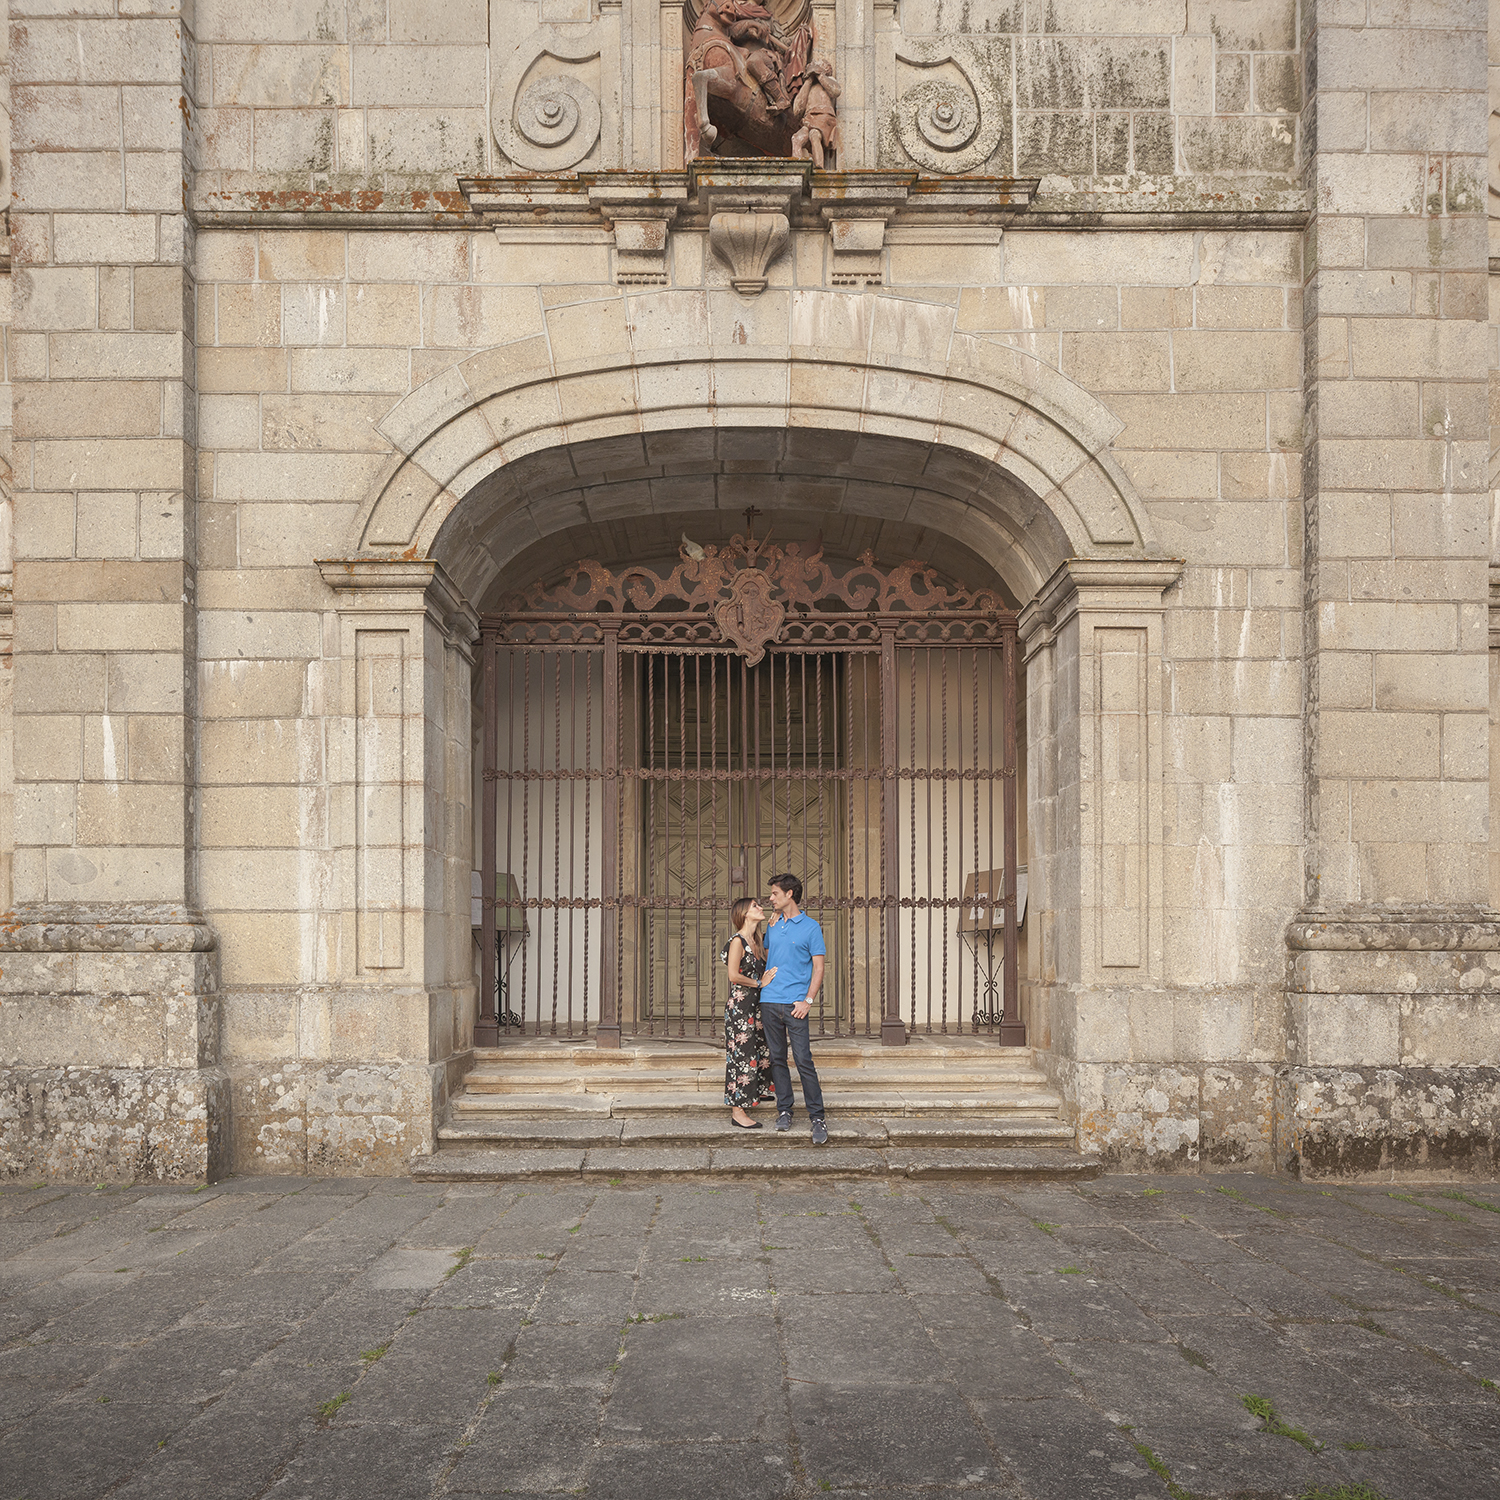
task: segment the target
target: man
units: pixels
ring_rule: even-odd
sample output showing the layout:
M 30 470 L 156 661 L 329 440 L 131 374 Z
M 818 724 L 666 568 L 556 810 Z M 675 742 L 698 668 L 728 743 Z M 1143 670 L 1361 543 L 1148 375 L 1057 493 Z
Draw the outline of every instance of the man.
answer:
M 814 1146 L 828 1143 L 821 1087 L 811 1054 L 807 1015 L 823 983 L 826 947 L 819 922 L 799 910 L 804 887 L 795 875 L 781 874 L 770 880 L 769 897 L 774 913 L 767 937 L 767 965 L 777 971 L 760 996 L 762 1024 L 767 1040 L 777 1104 L 777 1131 L 789 1131 L 792 1121 L 793 1095 L 787 1061 L 788 1041 L 801 1079 L 804 1102 L 810 1118 Z

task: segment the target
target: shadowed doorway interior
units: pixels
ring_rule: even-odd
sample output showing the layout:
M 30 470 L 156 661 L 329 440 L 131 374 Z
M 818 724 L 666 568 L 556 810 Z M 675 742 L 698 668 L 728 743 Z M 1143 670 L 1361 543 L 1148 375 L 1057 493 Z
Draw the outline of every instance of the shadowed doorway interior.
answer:
M 726 982 L 717 954 L 730 934 L 730 904 L 787 870 L 804 880 L 804 906 L 825 928 L 828 973 L 814 1018 L 814 1035 L 868 1036 L 899 1046 L 909 1032 L 980 1032 L 1024 1046 L 1017 1002 L 1016 617 L 993 592 L 968 589 L 916 562 L 882 567 L 870 551 L 851 561 L 826 559 L 819 542 L 775 544 L 737 535 L 721 546 L 684 542 L 675 568 L 577 563 L 561 583 L 513 596 L 481 622 L 483 981 L 476 1045 L 494 1045 L 502 1034 L 592 1036 L 604 1047 L 630 1035 L 719 1041 Z M 1003 1007 L 993 1005 L 994 985 L 959 936 L 964 891 L 979 874 L 994 883 L 993 919 L 1003 930 Z M 507 1006 L 495 1010 L 495 980 L 505 971 Z

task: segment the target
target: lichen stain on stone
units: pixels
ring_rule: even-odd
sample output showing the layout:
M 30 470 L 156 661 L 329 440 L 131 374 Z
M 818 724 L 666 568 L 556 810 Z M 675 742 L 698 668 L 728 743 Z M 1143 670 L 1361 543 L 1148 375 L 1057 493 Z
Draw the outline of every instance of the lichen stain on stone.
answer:
M 0 1173 L 11 1178 L 35 1174 L 67 1180 L 138 1180 L 183 1181 L 214 1180 L 225 1172 L 225 1130 L 228 1100 L 227 1079 L 216 1069 L 120 1069 L 71 1067 L 0 1070 Z
M 1388 1176 L 1416 1170 L 1446 1175 L 1494 1175 L 1500 1164 L 1500 1067 L 1436 1067 L 1368 1070 L 1288 1068 L 1278 1080 L 1278 1165 L 1308 1179 Z

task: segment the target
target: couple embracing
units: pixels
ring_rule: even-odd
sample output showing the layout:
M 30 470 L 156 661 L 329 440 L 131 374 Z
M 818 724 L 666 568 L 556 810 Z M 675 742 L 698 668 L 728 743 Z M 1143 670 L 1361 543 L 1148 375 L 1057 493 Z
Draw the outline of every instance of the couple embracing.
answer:
M 769 884 L 769 900 L 774 913 L 763 944 L 758 931 L 766 912 L 758 899 L 741 897 L 731 908 L 735 931 L 723 955 L 729 971 L 730 992 L 725 1011 L 726 1043 L 726 1102 L 732 1106 L 731 1125 L 748 1130 L 763 1128 L 746 1111 L 771 1096 L 774 1083 L 778 1132 L 791 1129 L 793 1096 L 787 1059 L 789 1045 L 798 1070 L 815 1146 L 828 1143 L 821 1088 L 811 1054 L 808 1015 L 823 982 L 826 949 L 820 924 L 799 909 L 804 887 L 796 875 L 776 875 Z

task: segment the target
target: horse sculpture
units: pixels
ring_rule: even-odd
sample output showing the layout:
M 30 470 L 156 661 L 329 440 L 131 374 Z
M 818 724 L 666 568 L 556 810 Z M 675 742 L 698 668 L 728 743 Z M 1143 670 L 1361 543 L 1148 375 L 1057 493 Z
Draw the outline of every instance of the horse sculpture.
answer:
M 685 75 L 684 119 L 685 153 L 688 160 L 709 154 L 790 158 L 793 154 L 793 139 L 800 125 L 792 104 L 800 86 L 812 39 L 810 23 L 802 22 L 783 41 L 771 12 L 754 0 L 705 0 L 690 38 Z

